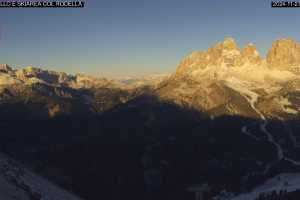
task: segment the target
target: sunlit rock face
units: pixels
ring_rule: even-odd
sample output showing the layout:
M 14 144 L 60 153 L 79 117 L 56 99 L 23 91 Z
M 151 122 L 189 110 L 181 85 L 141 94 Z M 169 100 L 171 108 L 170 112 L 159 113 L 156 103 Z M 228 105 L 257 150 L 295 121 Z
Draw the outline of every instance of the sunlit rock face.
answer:
M 296 89 L 289 89 L 292 83 L 299 82 L 300 78 L 296 72 L 300 64 L 299 44 L 291 39 L 284 39 L 275 41 L 268 54 L 267 59 L 263 59 L 254 45 L 250 43 L 240 49 L 233 38 L 227 38 L 222 42 L 218 43 L 212 47 L 205 51 L 197 51 L 192 53 L 181 61 L 177 70 L 158 92 L 161 98 L 170 100 L 182 105 L 188 106 L 214 115 L 239 115 L 255 117 L 260 117 L 264 115 L 277 118 L 288 115 L 297 115 L 300 110 L 300 102 L 296 100 L 299 95 Z M 295 87 L 300 89 L 298 85 Z
M 186 73 L 197 70 L 203 70 L 210 67 L 220 66 L 220 67 L 240 67 L 246 65 L 259 65 L 262 63 L 262 59 L 259 54 L 256 48 L 253 44 L 249 44 L 245 46 L 242 50 L 238 47 L 234 39 L 232 38 L 225 38 L 225 40 L 216 44 L 216 45 L 210 48 L 206 51 L 197 51 L 192 53 L 188 56 L 182 60 L 176 72 L 176 77 L 180 76 Z
M 12 71 L 11 67 L 7 64 L 0 64 L 0 72 L 8 73 Z
M 27 117 L 54 117 L 62 115 L 83 116 L 89 116 L 104 112 L 120 104 L 125 103 L 132 98 L 143 93 L 162 81 L 164 77 L 152 77 L 149 79 L 140 79 L 143 84 L 135 83 L 128 83 L 117 80 L 103 78 L 99 78 L 82 74 L 71 75 L 66 73 L 47 70 L 30 66 L 23 68 L 13 69 L 6 65 L 0 65 L 0 106 L 7 103 L 16 104 L 22 104 Z M 23 111 L 21 108 L 20 111 L 21 115 Z
M 272 69 L 286 70 L 290 71 L 294 71 L 295 69 L 296 68 L 300 66 L 300 44 L 293 39 L 281 39 L 274 42 L 271 49 L 269 51 L 266 58 L 268 66 Z
M 3 86 L 9 85 L 13 85 L 21 83 L 21 81 L 17 79 L 13 76 L 12 77 L 13 72 L 12 68 L 9 65 L 5 64 L 0 64 L 0 87 Z
M 179 76 L 183 75 L 184 73 L 193 68 L 197 68 L 204 69 L 208 64 L 210 60 L 209 54 L 208 56 L 206 52 L 193 52 L 192 54 L 182 60 L 176 72 L 176 75 Z
M 247 44 L 244 48 L 242 52 L 242 56 L 243 64 L 247 62 L 248 60 L 249 64 L 256 65 L 257 65 L 261 64 L 262 60 L 258 51 L 254 45 L 250 43 L 251 44 Z
M 16 70 L 14 73 L 15 77 L 23 81 L 27 84 L 41 83 L 54 84 L 58 85 L 61 84 L 69 84 L 74 79 L 73 76 L 67 75 L 66 73 L 62 72 L 51 71 L 45 70 L 39 68 L 31 67 L 33 66 L 28 66 L 28 67 L 21 69 Z

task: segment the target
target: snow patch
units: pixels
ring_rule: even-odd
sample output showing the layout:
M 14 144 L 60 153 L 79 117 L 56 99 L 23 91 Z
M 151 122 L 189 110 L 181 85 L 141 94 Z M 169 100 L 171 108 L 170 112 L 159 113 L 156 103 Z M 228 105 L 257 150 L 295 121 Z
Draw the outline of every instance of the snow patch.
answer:
M 289 107 L 293 105 L 292 104 L 287 98 L 281 97 L 279 99 L 279 104 L 280 104 L 283 111 L 290 114 L 298 114 L 298 111 L 294 109 L 293 109 Z
M 248 130 L 247 126 L 243 126 L 241 129 L 241 132 L 250 137 L 258 141 L 259 140 L 261 140 L 259 138 L 254 135 L 253 136 L 249 130 Z
M 265 133 L 267 137 L 269 142 L 273 144 L 274 144 L 275 148 L 276 146 L 277 152 L 277 158 L 278 160 L 282 160 L 284 157 L 283 150 L 281 146 L 275 141 L 272 135 L 267 129 L 266 127 L 268 123 L 269 122 L 265 121 L 260 125 L 260 129 Z
M 286 190 L 288 192 L 292 192 L 300 189 L 300 173 L 293 174 L 291 173 L 283 173 L 285 174 L 280 174 L 268 180 L 263 184 L 254 189 L 252 192 L 241 194 L 237 196 L 232 198 L 228 198 L 228 199 L 233 200 L 253 200 L 257 198 L 258 198 L 259 194 L 264 193 L 269 193 L 273 191 L 277 191 L 278 192 L 282 190 Z
M 252 91 L 251 90 L 252 86 L 251 83 L 244 81 L 242 81 L 236 78 L 232 77 L 225 79 L 226 83 L 226 85 L 231 88 L 243 95 L 248 101 L 249 102 L 252 109 L 258 114 L 259 114 L 262 119 L 264 119 L 264 117 L 260 112 L 255 106 L 255 102 L 256 103 L 259 96 L 258 94 Z

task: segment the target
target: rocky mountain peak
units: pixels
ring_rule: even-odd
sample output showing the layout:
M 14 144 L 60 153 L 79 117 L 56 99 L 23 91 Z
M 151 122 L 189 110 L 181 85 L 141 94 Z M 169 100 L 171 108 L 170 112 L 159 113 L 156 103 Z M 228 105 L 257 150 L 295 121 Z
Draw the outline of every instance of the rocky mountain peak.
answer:
M 187 57 L 183 59 L 178 68 L 175 76 L 179 76 L 186 73 L 198 70 L 202 70 L 208 67 L 223 67 L 227 68 L 238 67 L 251 64 L 249 65 L 253 66 L 259 65 L 262 63 L 262 59 L 259 53 L 256 48 L 253 44 L 247 44 L 241 51 L 233 38 L 225 38 L 223 42 L 218 43 L 206 51 L 198 51 L 194 52 Z
M 272 45 L 272 46 L 267 55 L 267 63 L 270 68 L 275 69 L 293 71 L 293 68 L 298 67 L 300 66 L 300 45 L 298 42 L 291 38 L 286 38 L 288 39 L 284 39 L 276 40 Z
M 234 39 L 230 37 L 227 37 L 227 39 L 226 37 L 222 43 L 222 45 L 223 49 L 228 50 L 237 50 L 239 49 Z
M 4 72 L 7 73 L 12 71 L 11 67 L 7 64 L 0 64 L 0 72 Z
M 174 76 L 160 88 L 159 95 L 168 100 L 173 100 L 181 105 L 187 105 L 200 110 L 206 111 L 215 115 L 223 115 L 224 113 L 259 118 L 263 119 L 276 113 L 283 116 L 295 115 L 299 113 L 298 101 L 295 100 L 296 91 L 299 85 L 299 75 L 295 73 L 294 69 L 300 68 L 300 44 L 292 39 L 282 39 L 274 42 L 268 54 L 267 59 L 262 59 L 256 47 L 251 43 L 246 45 L 240 50 L 233 38 L 227 38 L 222 42 L 218 43 L 206 51 L 198 51 L 194 52 L 182 60 Z M 286 96 L 287 93 L 292 96 Z
M 248 44 L 244 47 L 242 51 L 242 55 L 245 57 L 259 57 L 259 54 L 254 44 L 250 43 Z
M 262 58 L 261 58 L 259 53 L 258 50 L 257 50 L 255 45 L 251 43 L 248 44 L 243 48 L 242 53 L 242 57 L 244 62 L 250 61 L 248 62 L 251 64 L 260 64 L 262 60 Z
M 233 38 L 227 37 L 229 38 L 225 38 L 223 42 L 220 42 L 211 48 L 208 49 L 207 52 L 212 59 L 211 60 L 213 61 L 219 58 L 232 58 L 240 55 L 240 50 L 235 41 Z

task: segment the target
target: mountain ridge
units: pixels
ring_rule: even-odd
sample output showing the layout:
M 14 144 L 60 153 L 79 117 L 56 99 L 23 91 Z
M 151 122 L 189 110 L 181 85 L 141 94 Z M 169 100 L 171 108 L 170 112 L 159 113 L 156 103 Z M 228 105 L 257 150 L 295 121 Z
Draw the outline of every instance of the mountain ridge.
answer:
M 268 117 L 283 117 L 276 114 L 280 113 L 298 114 L 299 106 L 298 101 L 293 104 L 297 107 L 293 109 L 286 109 L 285 106 L 293 105 L 286 97 L 287 93 L 291 92 L 296 93 L 287 85 L 294 85 L 299 82 L 300 78 L 296 69 L 300 67 L 294 59 L 295 54 L 298 55 L 298 44 L 295 40 L 285 39 L 278 40 L 273 43 L 266 59 L 261 58 L 256 48 L 253 44 L 248 44 L 241 50 L 232 38 L 227 38 L 222 42 L 218 43 L 206 51 L 194 52 L 182 60 L 178 67 L 176 72 L 172 74 L 170 80 L 157 92 L 162 98 L 172 100 L 181 101 L 188 105 L 204 111 L 211 112 L 212 115 L 227 114 L 236 114 L 244 116 L 258 116 L 256 109 L 260 110 Z M 240 99 L 236 102 L 243 102 L 245 99 L 252 108 L 252 112 L 244 113 L 242 110 L 244 106 L 238 105 L 234 102 L 236 98 Z M 283 68 L 278 61 L 278 57 L 286 57 L 285 67 Z M 240 95 L 240 97 L 228 96 L 229 90 L 234 91 Z M 265 102 L 274 101 L 275 105 L 271 108 L 264 106 Z M 224 111 L 218 114 L 212 110 L 220 109 Z M 285 99 L 286 105 L 279 99 Z M 232 111 L 229 107 L 235 108 Z M 287 51 L 286 46 L 289 47 Z M 278 65 L 280 67 L 273 67 Z
M 300 82 L 299 74 L 295 69 L 298 61 L 294 58 L 298 51 L 293 42 L 277 42 L 271 50 L 268 59 L 261 58 L 254 44 L 249 44 L 240 49 L 232 38 L 228 38 L 205 51 L 196 52 L 183 59 L 174 73 L 169 76 L 143 80 L 124 79 L 120 85 L 118 80 L 102 79 L 79 74 L 71 75 L 31 67 L 15 70 L 6 65 L 1 65 L 0 79 L 3 83 L 0 88 L 0 117 L 3 123 L 1 138 L 1 145 L 4 151 L 12 154 L 21 160 L 31 163 L 43 174 L 88 199 L 96 199 L 113 196 L 116 191 L 139 200 L 144 195 L 151 195 L 152 188 L 166 184 L 162 190 L 176 195 L 175 199 L 183 199 L 176 194 L 183 195 L 186 185 L 199 184 L 208 181 L 214 188 L 213 195 L 225 188 L 237 192 L 253 187 L 266 178 L 284 172 L 299 172 L 300 166 L 299 156 Z M 292 57 L 281 63 L 281 56 Z M 285 48 L 290 45 L 295 49 Z M 140 80 L 147 84 L 139 84 Z M 165 178 L 166 182 L 160 183 Z
M 197 51 L 182 59 L 175 72 L 171 75 L 151 76 L 140 78 L 111 79 L 97 78 L 81 74 L 69 75 L 63 72 L 50 71 L 32 67 L 15 70 L 3 63 L 0 67 L 0 85 L 3 91 L 2 96 L 8 97 L 15 93 L 30 93 L 35 90 L 37 95 L 43 94 L 44 98 L 52 100 L 61 99 L 69 101 L 78 100 L 89 113 L 93 110 L 104 110 L 140 95 L 149 92 L 164 100 L 169 100 L 179 104 L 192 107 L 209 113 L 213 116 L 227 114 L 259 118 L 258 109 L 267 117 L 283 118 L 296 116 L 300 108 L 300 103 L 297 98 L 298 92 L 297 85 L 300 81 L 299 71 L 300 67 L 300 44 L 292 39 L 281 39 L 274 41 L 266 57 L 262 58 L 254 44 L 249 43 L 242 48 L 238 46 L 233 38 L 225 38 L 223 42 L 219 42 L 205 51 Z M 105 98 L 108 103 L 104 90 L 117 91 L 113 93 L 115 103 L 103 106 L 106 108 L 99 108 Z M 69 106 L 59 105 L 55 102 L 48 111 L 50 116 L 54 116 L 59 112 L 66 113 L 60 108 Z M 98 101 L 95 94 L 102 90 L 101 95 L 103 100 Z M 127 93 L 125 96 L 116 93 Z M 48 88 L 52 91 L 47 92 Z

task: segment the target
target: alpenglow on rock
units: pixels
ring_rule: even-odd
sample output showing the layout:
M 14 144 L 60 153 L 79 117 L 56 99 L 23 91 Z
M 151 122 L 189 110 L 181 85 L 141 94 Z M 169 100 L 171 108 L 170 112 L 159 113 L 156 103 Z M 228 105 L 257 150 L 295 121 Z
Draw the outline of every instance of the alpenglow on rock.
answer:
M 0 72 L 4 72 L 7 73 L 11 71 L 12 71 L 12 70 L 8 64 L 0 64 Z
M 260 56 L 260 55 L 255 46 L 251 43 L 247 44 L 244 48 L 242 52 L 242 57 L 243 63 L 247 62 L 248 60 L 250 64 L 252 64 L 257 65 L 261 63 L 262 59 Z
M 293 71 L 297 70 L 298 67 L 300 67 L 300 44 L 293 39 L 289 38 L 290 39 L 281 39 L 274 42 L 271 49 L 269 51 L 266 58 L 268 66 L 272 69 L 277 69 L 282 70 Z
M 225 40 L 216 44 L 216 45 L 210 48 L 206 51 L 198 51 L 194 52 L 190 55 L 182 60 L 177 70 L 176 74 L 179 76 L 184 74 L 189 71 L 192 71 L 200 69 L 204 69 L 208 67 L 215 66 L 238 67 L 249 64 L 254 65 L 259 65 L 263 62 L 256 48 L 253 44 L 248 44 L 241 51 L 233 38 L 225 38 Z
M 267 60 L 262 58 L 254 45 L 251 43 L 240 49 L 232 38 L 227 38 L 222 42 L 218 43 L 208 50 L 195 52 L 183 59 L 176 71 L 167 82 L 164 82 L 157 92 L 161 98 L 181 105 L 208 113 L 212 116 L 229 115 L 237 115 L 263 119 L 267 117 L 284 117 L 297 114 L 300 110 L 299 93 L 294 91 L 299 90 L 300 75 L 294 72 L 300 65 L 300 61 L 299 44 L 290 39 L 285 39 L 276 41 L 269 53 Z

